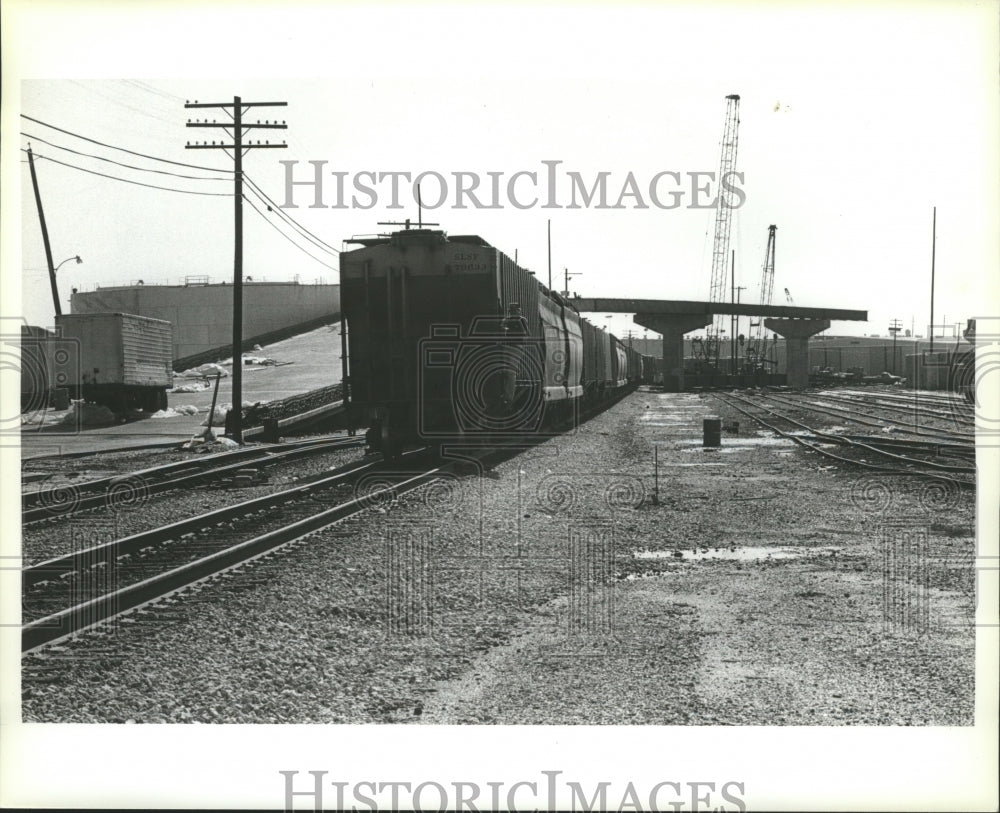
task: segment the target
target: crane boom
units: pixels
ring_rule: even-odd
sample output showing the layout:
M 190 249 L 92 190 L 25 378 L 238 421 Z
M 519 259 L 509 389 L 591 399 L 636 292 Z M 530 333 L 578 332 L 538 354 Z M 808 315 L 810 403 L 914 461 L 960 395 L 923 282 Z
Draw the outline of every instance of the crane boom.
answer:
M 737 157 L 740 95 L 733 94 L 726 97 L 727 101 L 726 117 L 721 148 L 720 166 L 718 180 L 720 184 L 714 234 L 709 302 L 714 303 L 726 302 L 731 222 L 733 207 L 723 192 L 722 181 L 735 171 Z M 718 366 L 720 335 L 724 328 L 725 317 L 717 314 L 706 337 L 706 355 L 711 366 Z
M 765 306 L 770 306 L 772 297 L 775 266 L 776 232 L 776 225 L 769 225 L 768 230 L 768 237 L 763 266 L 760 287 L 760 305 Z M 746 353 L 748 366 L 755 368 L 761 368 L 766 357 L 766 340 L 763 327 L 763 317 L 759 317 L 756 322 L 751 321 L 751 328 Z

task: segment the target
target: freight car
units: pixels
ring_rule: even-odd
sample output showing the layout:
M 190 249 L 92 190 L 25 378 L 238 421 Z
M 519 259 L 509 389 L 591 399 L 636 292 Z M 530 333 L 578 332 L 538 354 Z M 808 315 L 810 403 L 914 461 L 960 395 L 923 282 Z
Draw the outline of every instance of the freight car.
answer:
M 131 409 L 154 411 L 167 407 L 166 390 L 172 386 L 172 331 L 170 322 L 132 314 L 112 313 L 63 314 L 56 317 L 56 334 L 45 345 L 46 365 L 50 391 L 67 388 L 71 397 L 103 405 L 120 415 Z
M 957 340 L 952 356 L 949 372 L 949 390 L 963 397 L 968 404 L 975 404 L 976 394 L 976 362 L 975 346 L 976 340 L 976 318 L 970 318 L 962 335 L 966 342 L 974 346 L 967 349 Z
M 644 385 L 663 385 L 663 359 L 648 355 L 642 355 L 640 360 L 641 368 L 641 380 Z
M 343 321 L 345 401 L 352 425 L 368 427 L 369 446 L 393 457 L 408 443 L 528 441 L 574 427 L 584 411 L 619 396 L 639 383 L 642 372 L 640 354 L 626 347 L 615 337 L 587 322 L 566 299 L 542 285 L 533 275 L 478 236 L 449 236 L 440 230 L 406 229 L 389 235 L 349 240 L 359 247 L 340 256 L 341 301 Z

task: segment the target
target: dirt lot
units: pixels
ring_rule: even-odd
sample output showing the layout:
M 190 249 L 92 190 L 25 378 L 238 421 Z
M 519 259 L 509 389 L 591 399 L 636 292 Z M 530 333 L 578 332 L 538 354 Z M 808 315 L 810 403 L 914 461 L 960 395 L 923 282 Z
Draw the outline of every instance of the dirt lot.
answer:
M 553 599 L 505 644 L 479 659 L 459 679 L 440 686 L 421 718 L 424 722 L 744 724 L 772 725 L 897 724 L 969 725 L 973 714 L 973 495 L 940 482 L 869 475 L 837 468 L 757 429 L 710 397 L 639 393 L 586 426 L 575 439 L 562 440 L 557 470 L 568 483 L 579 478 L 559 515 L 567 528 L 610 523 L 616 579 L 611 589 L 591 588 L 583 603 Z M 642 479 L 647 497 L 637 509 L 622 501 L 611 512 L 594 508 L 622 478 L 618 471 Z M 742 420 L 738 434 L 725 434 L 719 451 L 701 447 L 701 418 L 712 413 Z M 654 443 L 660 467 L 659 506 L 651 505 L 651 474 Z

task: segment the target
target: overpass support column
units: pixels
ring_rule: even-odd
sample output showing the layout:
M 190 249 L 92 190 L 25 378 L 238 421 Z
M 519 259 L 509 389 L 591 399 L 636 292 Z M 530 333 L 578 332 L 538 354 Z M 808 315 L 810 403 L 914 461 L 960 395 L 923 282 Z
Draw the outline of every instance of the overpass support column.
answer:
M 683 339 L 685 334 L 711 324 L 713 316 L 702 314 L 662 314 L 636 313 L 632 319 L 638 324 L 660 333 L 663 341 L 664 381 L 665 390 L 669 392 L 684 392 L 684 348 Z
M 764 327 L 786 339 L 786 363 L 787 383 L 790 388 L 798 390 L 805 389 L 809 382 L 809 368 L 808 341 L 810 337 L 830 327 L 830 319 L 790 319 L 768 318 L 764 320 Z

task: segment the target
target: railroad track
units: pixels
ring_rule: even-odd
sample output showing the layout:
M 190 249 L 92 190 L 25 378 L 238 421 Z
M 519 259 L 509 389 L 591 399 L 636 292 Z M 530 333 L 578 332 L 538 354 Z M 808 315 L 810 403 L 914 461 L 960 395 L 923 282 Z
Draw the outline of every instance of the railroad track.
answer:
M 883 395 L 874 394 L 870 395 L 856 395 L 849 393 L 828 392 L 821 394 L 823 398 L 851 404 L 859 404 L 913 415 L 920 414 L 933 417 L 956 424 L 971 427 L 975 427 L 975 419 L 966 416 L 969 412 L 968 405 L 964 402 L 953 401 L 954 409 L 940 409 L 936 408 L 940 403 L 933 405 L 922 402 L 918 399 L 895 397 L 890 398 Z
M 172 441 L 148 443 L 128 446 L 114 447 L 106 449 L 90 449 L 72 452 L 63 451 L 58 453 L 26 457 L 22 457 L 21 462 L 22 467 L 39 463 L 43 464 L 63 461 L 69 459 L 79 459 L 99 456 L 109 453 L 116 453 L 170 449 L 178 449 L 185 444 L 188 440 L 172 440 Z M 87 435 L 93 437 L 101 437 L 103 433 L 93 432 Z M 58 440 L 58 435 L 54 435 L 54 439 Z
M 964 399 L 960 394 L 920 391 L 913 391 L 913 397 L 909 394 L 903 395 L 896 393 L 874 390 L 860 390 L 848 388 L 837 388 L 836 393 L 859 397 L 869 397 L 902 402 L 911 402 L 915 396 L 922 402 L 935 403 L 941 406 L 948 406 L 962 403 Z
M 429 468 L 410 466 L 423 460 L 429 449 L 411 449 L 391 464 L 383 460 L 352 462 L 334 471 L 312 476 L 309 481 L 293 488 L 223 508 L 22 568 L 22 653 L 32 652 L 203 583 L 215 576 L 302 540 L 305 536 L 394 497 L 474 465 L 492 464 L 525 451 L 522 444 L 473 449 L 453 449 L 448 462 L 438 462 Z M 352 495 L 330 507 L 330 498 L 337 487 L 353 487 Z M 584 421 L 617 402 L 619 398 L 581 416 Z M 371 475 L 366 486 L 362 488 L 364 476 Z M 262 525 L 274 526 L 261 532 Z
M 807 449 L 839 462 L 885 473 L 945 479 L 964 487 L 975 487 L 975 467 L 966 460 L 956 460 L 951 463 L 940 462 L 942 455 L 939 444 L 928 444 L 922 441 L 909 442 L 903 439 L 882 439 L 869 436 L 862 440 L 843 435 L 824 432 L 780 412 L 764 403 L 733 394 L 714 393 L 715 397 L 725 404 L 754 420 L 761 425 Z M 774 420 L 790 423 L 799 433 L 783 430 L 772 424 Z M 846 456 L 829 451 L 830 444 L 844 447 L 852 456 Z M 886 460 L 885 464 L 875 464 L 866 459 L 873 456 Z M 804 437 L 803 430 L 809 434 Z M 760 414 L 767 414 L 767 419 Z
M 946 430 L 921 424 L 906 422 L 887 416 L 865 411 L 846 405 L 839 407 L 829 403 L 832 399 L 819 395 L 809 395 L 791 396 L 769 393 L 766 397 L 779 403 L 819 413 L 884 430 L 890 426 L 893 432 L 927 438 L 932 438 L 942 441 L 974 444 L 974 433 L 961 430 Z
M 22 570 L 23 621 L 22 652 L 29 652 L 102 623 L 262 555 L 378 503 L 432 481 L 454 463 L 427 468 L 409 466 L 385 472 L 386 464 L 378 460 L 354 462 L 304 485 L 209 512 L 171 524 L 32 565 Z M 370 490 L 357 493 L 362 477 L 380 470 L 384 473 L 373 477 Z M 338 499 L 332 492 L 339 487 L 353 488 L 347 499 Z M 418 449 L 404 455 L 411 463 L 419 460 L 426 450 Z
M 191 487 L 228 476 L 237 476 L 242 468 L 267 466 L 333 450 L 363 446 L 363 438 L 317 438 L 284 444 L 279 447 L 247 448 L 175 462 L 125 474 L 28 492 L 22 495 L 22 525 L 64 519 L 89 510 L 114 506 L 120 502 L 132 502 L 137 494 L 144 496 L 180 488 Z

